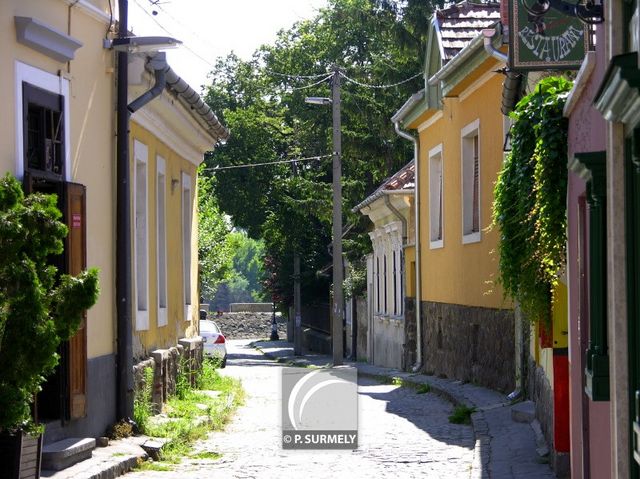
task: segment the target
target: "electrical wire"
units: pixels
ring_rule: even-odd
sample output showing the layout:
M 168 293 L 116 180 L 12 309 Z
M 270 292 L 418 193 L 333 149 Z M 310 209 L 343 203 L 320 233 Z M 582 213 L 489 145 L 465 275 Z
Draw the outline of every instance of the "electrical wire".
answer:
M 325 154 L 327 155 L 322 155 L 310 157 L 293 159 L 287 160 L 282 160 L 270 162 L 237 165 L 223 166 L 222 167 L 218 166 L 213 168 L 205 168 L 201 171 L 210 171 L 215 172 L 215 171 L 231 169 L 247 168 L 270 165 L 279 164 L 300 162 L 318 160 L 333 157 L 329 154 Z
M 166 33 L 174 38 L 175 35 L 165 27 L 151 14 L 140 4 L 138 0 L 134 0 L 134 3 L 160 28 Z M 215 69 L 215 65 L 192 49 L 186 43 L 182 43 L 182 47 L 183 47 L 191 53 L 210 67 Z
M 302 90 L 306 89 L 311 88 L 320 84 L 331 78 L 334 74 L 329 74 L 329 75 L 315 83 L 306 85 L 299 87 L 291 87 L 290 90 L 294 91 L 298 90 Z
M 113 9 L 112 0 L 108 0 L 109 9 L 110 15 L 109 24 L 105 33 L 105 39 L 108 39 L 108 35 L 113 27 L 114 25 L 114 20 Z
M 265 68 L 263 68 L 264 71 L 272 75 L 278 76 L 282 77 L 296 80 L 305 79 L 314 79 L 322 77 L 327 75 L 327 73 L 316 74 L 312 75 L 301 75 L 287 74 L 278 72 Z
M 413 80 L 423 74 L 423 72 L 420 72 L 406 79 L 399 82 L 393 84 L 381 85 L 375 85 L 363 83 L 351 78 L 347 76 L 344 72 L 340 71 L 339 74 L 347 81 L 362 87 L 370 88 L 375 89 L 384 89 L 396 87 L 403 84 Z

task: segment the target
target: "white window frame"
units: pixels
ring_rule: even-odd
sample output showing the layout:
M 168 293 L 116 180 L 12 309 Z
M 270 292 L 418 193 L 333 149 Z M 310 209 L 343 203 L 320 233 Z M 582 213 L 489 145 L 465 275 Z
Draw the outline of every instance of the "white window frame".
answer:
M 135 324 L 136 331 L 149 330 L 149 241 L 148 188 L 148 146 L 134 138 L 133 153 L 134 158 L 133 199 L 133 223 L 134 253 L 133 258 L 135 285 L 135 309 L 136 313 Z M 138 170 L 143 170 L 144 178 L 140 178 L 141 172 Z
M 191 176 L 184 172 L 181 173 L 181 205 L 182 227 L 182 242 L 183 264 L 183 293 L 184 315 L 184 321 L 191 321 L 192 311 L 191 296 L 192 292 L 191 285 L 191 277 L 193 272 L 191 270 L 192 249 L 191 244 L 193 232 L 192 225 L 192 189 Z
M 159 328 L 168 325 L 168 300 L 167 267 L 167 239 L 166 230 L 167 220 L 166 211 L 167 189 L 166 185 L 167 181 L 166 176 L 166 161 L 162 156 L 156 155 L 156 194 L 157 198 L 156 209 L 156 224 L 157 266 L 157 324 Z
M 21 180 L 24 176 L 24 157 L 23 104 L 23 81 L 44 90 L 63 97 L 64 109 L 63 113 L 64 121 L 65 181 L 71 181 L 71 151 L 70 134 L 71 126 L 69 101 L 70 93 L 70 83 L 68 79 L 47 72 L 15 60 L 15 126 L 16 130 L 15 159 L 15 165 L 16 177 Z
M 443 146 L 440 144 L 430 150 L 428 155 L 429 159 L 429 219 L 430 249 L 438 249 L 444 247 L 444 173 Z M 440 164 L 440 199 L 434 197 L 434 190 L 435 182 L 433 178 L 434 169 L 436 158 Z M 439 221 L 442 226 L 441 231 L 441 235 L 439 239 L 434 239 L 434 234 L 433 230 L 435 226 L 432 222 L 436 212 L 440 215 Z M 434 204 L 437 200 L 438 205 Z
M 482 229 L 481 204 L 482 195 L 481 188 L 482 181 L 481 172 L 481 151 L 480 120 L 476 119 L 461 130 L 460 164 L 461 178 L 461 211 L 462 243 L 467 244 L 480 242 L 482 237 L 481 233 Z M 473 163 L 473 156 L 469 159 L 469 154 L 474 155 L 472 149 L 470 154 L 470 149 L 469 145 L 474 143 L 468 141 L 477 135 L 478 141 L 478 198 L 477 203 L 478 213 L 478 231 L 466 233 L 467 229 L 467 223 L 466 219 L 467 213 L 467 207 L 472 209 L 473 201 L 473 192 L 466 196 L 468 188 L 465 188 L 465 165 L 470 159 Z M 467 204 L 469 200 L 465 198 L 470 198 L 471 204 L 471 208 Z M 471 185 L 473 185 L 473 176 L 471 180 Z M 471 218 L 473 218 L 473 212 L 471 211 Z

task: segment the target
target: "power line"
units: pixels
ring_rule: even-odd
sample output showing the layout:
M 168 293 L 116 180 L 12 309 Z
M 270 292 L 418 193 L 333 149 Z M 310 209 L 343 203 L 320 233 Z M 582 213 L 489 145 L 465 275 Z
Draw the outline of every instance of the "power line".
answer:
M 329 75 L 319 81 L 314 83 L 299 87 L 291 87 L 290 89 L 294 91 L 299 90 L 307 89 L 318 85 L 324 82 L 329 79 L 333 76 L 333 74 L 329 74 Z
M 166 33 L 174 38 L 175 35 L 165 27 L 151 14 L 140 4 L 138 0 L 134 0 L 134 2 L 154 23 Z M 215 69 L 215 65 L 192 49 L 187 44 L 183 42 L 182 46 L 191 53 L 210 67 Z
M 263 67 L 263 70 L 272 75 L 278 76 L 282 77 L 296 80 L 305 79 L 314 79 L 326 76 L 327 72 L 319 74 L 309 75 L 304 75 L 288 74 L 277 72 Z
M 411 77 L 401 81 L 393 84 L 381 85 L 376 85 L 363 83 L 351 78 L 347 76 L 344 72 L 340 71 L 340 75 L 348 81 L 359 86 L 368 88 L 377 89 L 385 89 L 395 87 L 401 85 L 417 78 L 424 73 L 420 72 Z
M 300 162 L 318 160 L 332 157 L 332 155 L 328 154 L 326 155 L 322 155 L 310 157 L 293 159 L 287 160 L 282 160 L 270 162 L 237 165 L 223 166 L 222 167 L 218 166 L 213 168 L 205 168 L 201 171 L 211 171 L 213 172 L 221 170 L 232 169 L 247 168 L 270 165 L 279 164 Z

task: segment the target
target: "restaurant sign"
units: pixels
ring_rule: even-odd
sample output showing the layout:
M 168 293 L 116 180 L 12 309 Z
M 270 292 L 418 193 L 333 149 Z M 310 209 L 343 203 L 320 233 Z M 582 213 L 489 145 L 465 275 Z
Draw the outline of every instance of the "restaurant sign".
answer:
M 559 69 L 564 70 L 579 69 L 588 49 L 588 26 L 575 16 L 574 4 L 561 0 L 510 0 L 509 54 L 510 66 L 511 70 L 538 70 Z

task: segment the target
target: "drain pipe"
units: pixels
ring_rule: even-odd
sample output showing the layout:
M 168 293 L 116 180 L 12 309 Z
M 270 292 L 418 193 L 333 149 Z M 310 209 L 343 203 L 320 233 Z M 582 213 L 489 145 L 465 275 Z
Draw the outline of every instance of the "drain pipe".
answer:
M 130 114 L 127 108 L 128 74 L 128 51 L 118 51 L 117 56 L 117 116 L 116 133 L 117 137 L 116 154 L 116 275 L 117 339 L 116 371 L 117 385 L 116 411 L 118 419 L 133 418 L 133 360 L 132 337 L 131 235 L 130 220 L 130 184 L 129 161 L 129 120 Z M 119 9 L 118 38 L 125 38 L 128 34 L 128 0 L 119 0 L 118 5 Z
M 419 146 L 417 138 L 406 132 L 400 129 L 399 123 L 401 114 L 405 108 L 402 108 L 392 119 L 396 133 L 401 137 L 413 143 L 414 147 L 414 193 L 415 197 L 414 201 L 415 219 L 415 250 L 416 272 L 416 289 L 415 293 L 416 299 L 415 311 L 416 317 L 416 363 L 411 370 L 418 373 L 422 367 L 422 336 L 421 299 L 421 279 L 420 256 L 420 203 L 419 196 L 420 192 L 419 185 Z M 418 99 L 415 94 L 410 101 L 413 100 L 413 104 L 417 103 Z
M 154 71 L 155 83 L 151 89 L 141 95 L 130 103 L 127 108 L 130 113 L 134 113 L 148 103 L 161 94 L 166 85 L 166 71 L 168 67 L 166 60 L 166 54 L 163 52 L 159 52 L 149 59 L 148 66 Z
M 482 32 L 484 43 L 484 47 L 485 51 L 495 58 L 501 61 L 506 63 L 508 59 L 508 56 L 497 49 L 495 47 L 493 44 L 493 40 L 497 33 L 497 29 L 493 28 L 483 29 Z

